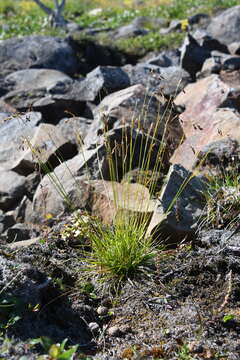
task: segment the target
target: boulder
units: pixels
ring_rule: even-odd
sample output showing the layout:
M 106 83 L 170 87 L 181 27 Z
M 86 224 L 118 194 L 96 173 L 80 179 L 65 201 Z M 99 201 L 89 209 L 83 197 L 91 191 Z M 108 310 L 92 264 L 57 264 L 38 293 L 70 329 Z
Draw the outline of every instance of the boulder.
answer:
M 6 211 L 10 210 L 12 208 L 17 205 L 18 201 L 23 197 L 26 192 L 26 188 L 25 183 L 26 182 L 25 177 L 21 176 L 16 173 L 12 171 L 6 171 L 2 169 L 0 169 L 0 209 Z
M 23 149 L 25 140 L 29 137 L 31 138 L 33 135 L 37 126 L 39 125 L 42 120 L 41 114 L 37 112 L 29 112 L 23 115 L 11 116 L 5 119 L 0 120 L 0 132 L 1 136 L 0 151 L 0 166 L 6 169 L 11 169 L 11 165 L 16 161 L 19 156 L 19 150 Z
M 162 94 L 166 96 L 174 96 L 178 94 L 187 84 L 191 82 L 191 78 L 188 73 L 179 66 L 175 66 L 161 67 L 155 65 L 147 64 L 141 64 L 141 63 L 136 66 L 128 65 L 122 68 L 127 72 L 130 79 L 131 85 L 141 84 L 145 86 L 149 92 L 155 95 Z
M 208 26 L 211 20 L 211 18 L 208 14 L 202 13 L 198 13 L 194 15 L 193 15 L 188 18 L 189 28 L 190 26 L 191 30 L 197 27 L 198 29 L 199 27 L 204 29 L 205 28 Z
M 135 222 L 137 218 L 140 221 L 148 221 L 152 215 L 156 204 L 154 200 L 151 200 L 149 190 L 143 185 L 137 183 L 133 184 L 127 183 L 120 183 L 112 181 L 96 180 L 89 183 L 92 188 L 92 214 L 99 217 L 105 224 L 112 224 L 117 221 L 124 222 L 130 221 L 133 216 Z
M 135 169 L 138 165 L 142 154 L 152 154 L 149 160 L 149 167 L 156 165 L 156 154 L 151 147 L 151 142 L 148 143 L 150 137 L 145 137 L 140 133 L 135 130 L 128 127 L 123 127 L 109 131 L 108 138 L 104 140 L 99 144 L 88 148 L 84 147 L 78 155 L 55 168 L 54 172 L 44 176 L 34 195 L 33 202 L 33 213 L 34 211 L 33 221 L 42 221 L 48 213 L 56 216 L 71 208 L 91 209 L 92 200 L 91 195 L 92 188 L 90 180 L 121 180 L 125 172 L 128 172 L 130 167 Z M 131 140 L 134 144 L 130 150 Z
M 6 85 L 13 90 L 17 91 L 23 90 L 31 92 L 32 90 L 39 89 L 45 89 L 46 92 L 57 86 L 63 86 L 73 82 L 71 78 L 62 72 L 56 70 L 46 69 L 26 69 L 24 70 L 20 70 L 12 73 L 5 77 L 5 81 Z
M 204 47 L 200 46 L 196 39 L 190 34 L 188 34 L 181 48 L 181 64 L 182 68 L 188 72 L 191 76 L 194 81 L 195 81 L 197 72 L 200 71 L 205 60 L 211 56 L 210 50 L 204 48 Z
M 188 136 L 185 141 L 175 152 L 171 159 L 171 162 L 177 164 L 179 163 L 191 170 L 198 164 L 198 166 L 202 166 L 202 161 L 204 162 L 207 154 L 205 150 L 208 145 L 217 141 L 223 141 L 229 138 L 236 142 L 240 145 L 240 114 L 235 110 L 228 108 L 221 108 L 217 109 L 212 113 L 209 116 L 207 125 L 204 126 L 202 131 L 196 130 L 194 134 Z M 200 160 L 200 154 L 203 154 Z
M 168 174 L 157 203 L 147 231 L 147 235 L 150 234 L 156 239 L 161 242 L 166 242 L 169 244 L 176 245 L 180 241 L 187 237 L 192 237 L 195 233 L 198 227 L 198 223 L 202 216 L 206 201 L 204 193 L 206 190 L 206 180 L 202 177 L 194 176 L 194 174 L 188 171 L 183 167 L 176 164 L 171 167 Z
M 170 49 L 171 50 L 167 50 L 160 52 L 162 53 L 157 54 L 153 57 L 149 58 L 151 59 L 146 60 L 146 63 L 148 63 L 152 65 L 156 65 L 160 67 L 179 66 L 180 62 L 180 51 L 177 49 L 172 50 Z
M 126 25 L 122 26 L 115 31 L 113 35 L 114 39 L 125 39 L 138 36 L 142 36 L 148 34 L 149 31 L 148 30 L 138 26 L 137 24 L 133 22 L 133 23 Z
M 208 34 L 214 38 L 215 38 L 223 43 L 223 44 L 228 45 L 232 43 L 232 42 L 239 41 L 240 23 L 240 5 L 228 9 L 224 11 L 223 12 L 212 19 L 207 29 Z
M 180 126 L 172 108 L 170 109 L 168 102 L 163 99 L 159 99 L 155 96 L 149 94 L 144 86 L 140 84 L 138 84 L 105 97 L 94 112 L 94 120 L 85 139 L 86 146 L 99 142 L 99 135 L 104 134 L 110 129 L 116 129 L 120 126 L 128 125 L 132 128 L 137 129 L 143 133 L 150 135 L 154 135 L 155 140 L 160 140 L 163 135 L 167 137 L 169 132 L 174 128 L 175 133 L 174 136 L 177 142 L 182 136 L 182 134 Z M 166 128 L 166 123 L 168 124 L 167 129 Z
M 228 46 L 229 52 L 233 55 L 240 55 L 240 41 L 235 41 L 237 42 L 234 42 L 229 45 Z
M 41 171 L 51 171 L 61 162 L 68 159 L 73 157 L 76 153 L 76 147 L 62 136 L 61 132 L 54 125 L 46 124 L 40 124 L 35 130 L 33 137 L 28 137 L 25 142 L 26 147 L 22 150 L 19 150 L 17 159 L 12 165 L 12 169 L 18 173 L 25 176 L 33 172 L 36 168 L 40 168 Z
M 80 93 L 82 94 L 82 98 L 87 101 L 99 101 L 105 96 L 116 91 L 126 88 L 130 86 L 130 80 L 126 72 L 124 72 L 121 68 L 109 66 L 99 66 L 95 69 L 86 75 L 86 79 L 81 83 Z
M 55 37 L 39 35 L 33 35 L 20 38 L 14 38 L 1 41 L 0 48 L 0 73 L 4 74 L 8 74 L 14 71 L 24 69 L 35 68 L 54 69 L 72 75 L 76 73 L 79 70 L 78 59 L 73 49 L 67 40 Z
M 234 98 L 232 88 L 221 80 L 218 75 L 212 75 L 186 87 L 184 92 L 180 93 L 175 100 L 176 105 L 185 105 L 185 110 L 180 116 L 180 120 L 186 139 L 177 149 L 171 159 L 171 163 L 180 164 L 186 168 L 192 170 L 200 151 L 208 144 L 213 141 L 217 141 L 229 137 L 239 140 L 239 136 L 238 132 L 239 126 L 239 113 L 237 110 L 240 97 L 240 93 L 236 93 Z
M 71 118 L 65 118 L 61 119 L 59 123 L 56 126 L 60 131 L 64 138 L 69 142 L 76 145 L 79 149 L 79 151 L 81 150 L 84 139 L 86 137 L 90 124 L 91 126 L 92 120 L 88 119 L 84 117 L 73 117 Z
M 212 75 L 189 85 L 175 98 L 175 104 L 178 105 L 185 106 L 185 111 L 180 116 L 180 118 L 184 133 L 186 137 L 197 134 L 201 136 L 202 131 L 212 125 L 212 116 L 216 109 L 220 107 L 226 106 L 226 104 L 233 105 L 231 97 L 231 88 L 222 81 L 218 75 Z
M 227 46 L 216 39 L 210 36 L 206 31 L 202 29 L 198 29 L 192 34 L 193 38 L 197 41 L 200 46 L 206 50 L 211 51 L 218 51 L 224 53 L 229 54 L 229 51 Z

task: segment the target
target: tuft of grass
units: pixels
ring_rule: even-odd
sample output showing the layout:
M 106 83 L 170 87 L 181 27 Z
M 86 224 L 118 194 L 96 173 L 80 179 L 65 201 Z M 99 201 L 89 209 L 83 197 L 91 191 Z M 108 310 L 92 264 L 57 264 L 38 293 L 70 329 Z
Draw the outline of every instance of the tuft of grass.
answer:
M 100 274 L 106 279 L 110 279 L 125 280 L 139 273 L 147 271 L 154 265 L 154 260 L 156 253 L 152 245 L 152 242 L 150 237 L 146 239 L 144 236 L 145 232 L 141 226 L 138 228 L 132 224 L 119 222 L 113 228 L 109 228 L 99 232 L 99 227 L 97 230 L 91 237 L 91 243 L 92 251 L 86 257 L 89 269 Z

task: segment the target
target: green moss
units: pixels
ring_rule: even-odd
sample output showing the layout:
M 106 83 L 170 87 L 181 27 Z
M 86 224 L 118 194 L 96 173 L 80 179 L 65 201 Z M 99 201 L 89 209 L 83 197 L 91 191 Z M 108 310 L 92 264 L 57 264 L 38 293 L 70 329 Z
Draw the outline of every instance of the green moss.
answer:
M 133 38 L 125 39 L 120 39 L 115 42 L 115 46 L 121 50 L 123 50 L 127 53 L 134 55 L 139 55 L 137 56 L 145 55 L 149 51 L 159 50 L 163 49 L 176 47 L 180 45 L 185 36 L 185 33 L 173 33 L 162 35 L 157 32 L 151 32 L 146 35 Z

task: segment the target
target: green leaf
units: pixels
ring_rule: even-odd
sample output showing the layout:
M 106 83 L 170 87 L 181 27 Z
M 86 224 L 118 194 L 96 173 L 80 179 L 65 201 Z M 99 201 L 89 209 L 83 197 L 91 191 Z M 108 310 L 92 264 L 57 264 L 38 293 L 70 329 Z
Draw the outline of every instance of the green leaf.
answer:
M 223 322 L 226 323 L 230 321 L 234 320 L 235 316 L 232 314 L 228 314 L 223 317 Z
M 64 352 L 65 353 L 59 355 L 57 358 L 59 360 L 71 360 L 76 351 L 77 351 L 78 345 L 74 345 L 76 346 L 73 346 L 68 350 Z
M 43 335 L 40 339 L 41 344 L 46 352 L 48 352 L 52 345 L 53 345 L 53 341 L 48 337 L 44 336 Z
M 63 340 L 60 346 L 60 351 L 63 352 L 65 348 L 66 342 L 67 344 L 68 339 L 67 338 Z

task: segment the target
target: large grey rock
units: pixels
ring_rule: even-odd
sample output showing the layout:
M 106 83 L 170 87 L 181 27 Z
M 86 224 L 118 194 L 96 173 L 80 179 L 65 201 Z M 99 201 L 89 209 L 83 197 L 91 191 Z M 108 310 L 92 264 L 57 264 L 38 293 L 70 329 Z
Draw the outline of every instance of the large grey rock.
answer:
M 136 168 L 144 152 L 149 153 L 151 144 L 148 142 L 149 138 L 145 137 L 140 133 L 129 127 L 122 127 L 111 130 L 108 134 L 108 138 L 103 139 L 100 145 L 89 148 L 83 147 L 80 154 L 60 165 L 49 176 L 45 175 L 34 194 L 33 203 L 33 221 L 42 221 L 48 212 L 56 216 L 62 213 L 71 207 L 76 208 L 84 208 L 91 209 L 93 202 L 91 191 L 92 187 L 89 181 L 102 179 L 107 180 L 121 180 L 124 173 L 129 171 L 129 168 Z M 149 160 L 149 167 L 154 166 L 156 162 L 156 153 L 152 150 L 152 159 Z M 134 144 L 130 150 L 131 141 Z
M 68 84 L 74 82 L 71 78 L 62 72 L 56 70 L 46 69 L 26 69 L 24 70 L 20 70 L 12 73 L 5 77 L 5 81 L 6 85 L 12 88 L 12 90 L 25 90 L 31 91 L 35 89 L 46 89 L 47 92 L 57 85 L 59 86 L 64 84 Z
M 177 66 L 180 64 L 180 51 L 177 49 L 173 49 L 175 50 L 167 50 L 160 52 L 162 53 L 157 54 L 146 61 L 146 62 L 150 64 L 155 65 L 162 67 Z
M 65 118 L 61 119 L 59 123 L 56 126 L 61 132 L 63 136 L 65 139 L 73 144 L 77 145 L 80 151 L 81 150 L 84 139 L 86 137 L 90 124 L 91 126 L 92 120 L 82 117 L 73 117 L 71 118 Z
M 91 72 L 87 74 L 86 79 L 79 84 L 81 85 L 79 91 L 83 100 L 90 101 L 101 100 L 105 96 L 111 93 L 125 88 L 130 86 L 130 80 L 126 72 L 124 72 L 121 68 L 108 66 L 99 66 Z
M 61 162 L 70 158 L 76 155 L 76 147 L 63 137 L 59 129 L 53 125 L 49 124 L 40 124 L 35 130 L 33 137 L 28 137 L 26 144 L 26 149 L 19 150 L 17 159 L 12 165 L 12 169 L 18 173 L 25 176 L 32 172 L 37 168 L 40 168 L 43 172 L 47 169 L 51 171 Z
M 17 203 L 24 195 L 26 191 L 25 182 L 26 182 L 25 177 L 21 176 L 16 173 L 12 171 L 7 171 L 0 169 L 0 209 L 6 211 L 13 207 L 17 204 Z
M 219 15 L 213 18 L 211 22 L 207 28 L 207 32 L 214 38 L 215 38 L 223 43 L 227 45 L 231 44 L 232 42 L 239 41 L 240 23 L 240 5 L 228 9 L 224 11 Z
M 38 35 L 33 35 L 20 38 L 14 38 L 0 41 L 0 73 L 5 74 L 18 70 L 32 68 L 42 68 L 59 70 L 68 74 L 75 74 L 79 69 L 77 56 L 67 40 L 55 37 Z
M 166 182 L 162 189 L 157 206 L 153 214 L 147 233 L 152 235 L 160 240 L 166 240 L 171 243 L 176 244 L 180 240 L 187 236 L 192 236 L 198 228 L 198 222 L 203 214 L 206 200 L 204 193 L 206 190 L 206 180 L 202 177 L 195 176 L 180 165 L 173 165 L 170 169 L 166 179 Z
M 117 39 L 126 39 L 131 37 L 142 36 L 148 34 L 149 31 L 148 30 L 138 26 L 138 25 L 134 23 L 130 23 L 132 24 L 125 25 L 117 29 L 114 34 L 114 38 Z
M 181 91 L 191 80 L 191 79 L 188 73 L 180 67 L 178 66 L 161 67 L 149 64 L 141 64 L 141 63 L 135 66 L 128 65 L 123 68 L 129 76 L 131 83 L 131 85 L 140 84 L 144 85 L 150 93 L 157 95 L 158 94 L 163 94 L 167 96 L 175 95 Z
M 7 169 L 10 169 L 12 164 L 19 156 L 19 152 L 25 145 L 25 140 L 30 136 L 31 138 L 36 128 L 42 120 L 41 114 L 36 112 L 30 112 L 23 115 L 11 116 L 6 119 L 0 120 L 0 133 L 1 137 L 0 148 L 0 166 Z
M 110 129 L 114 128 L 116 129 L 120 126 L 127 125 L 140 131 L 145 134 L 154 135 L 156 140 L 160 140 L 164 133 L 167 137 L 172 125 L 174 128 L 176 138 L 183 136 L 182 135 L 181 128 L 173 111 L 168 111 L 168 104 L 163 100 L 157 98 L 154 94 L 149 94 L 144 85 L 138 84 L 105 97 L 94 112 L 94 120 L 85 139 L 85 143 L 89 145 L 97 143 L 99 140 L 99 134 L 104 133 Z M 166 123 L 168 124 L 167 129 L 166 128 Z

